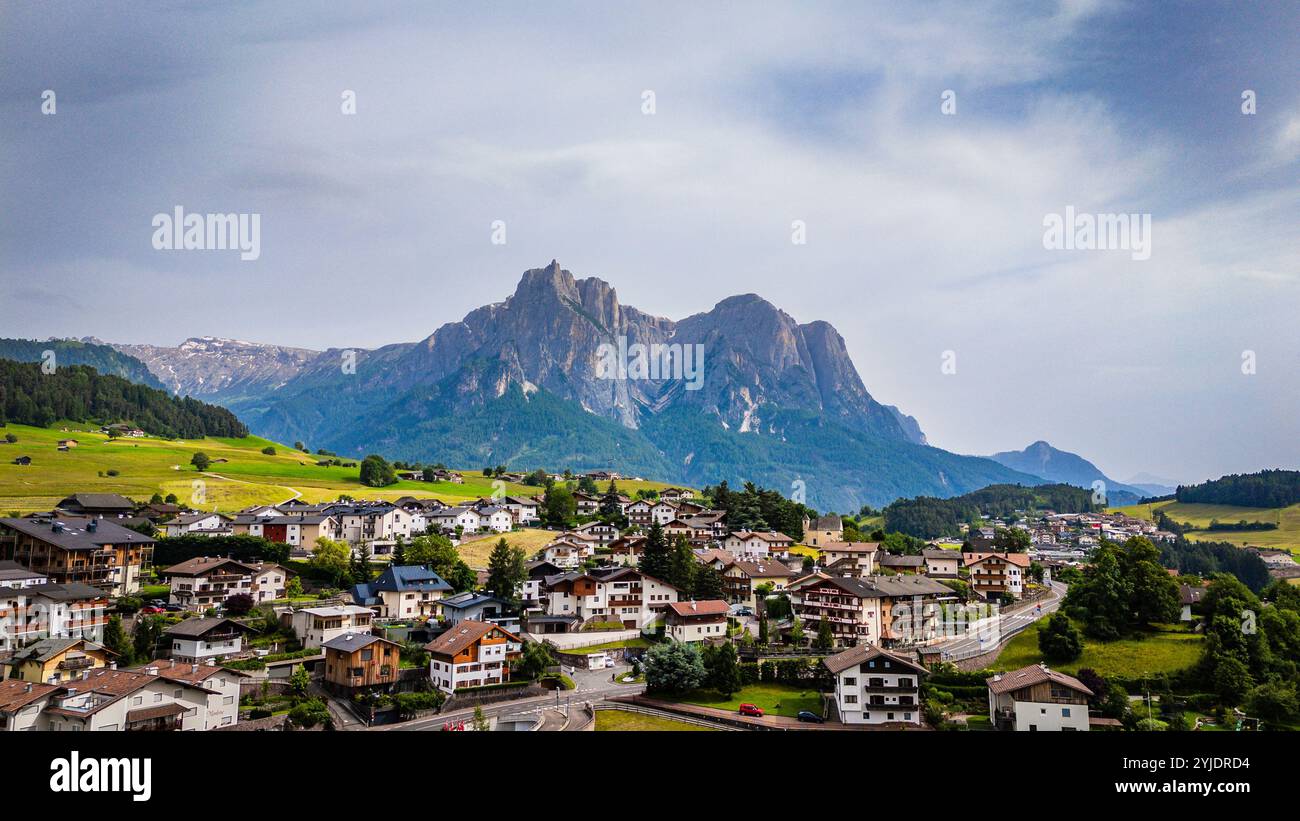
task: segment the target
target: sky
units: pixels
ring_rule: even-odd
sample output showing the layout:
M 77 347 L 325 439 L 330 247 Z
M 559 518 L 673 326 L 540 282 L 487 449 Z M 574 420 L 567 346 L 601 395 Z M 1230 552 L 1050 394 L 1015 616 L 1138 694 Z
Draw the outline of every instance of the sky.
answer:
M 916 417 L 933 445 L 980 455 L 1045 441 L 1087 457 L 1120 482 L 1142 472 L 1181 482 L 1300 462 L 1300 3 L 1066 1 L 1058 3 L 366 3 L 9 3 L 0 6 L 0 337 L 82 337 L 165 345 L 203 334 L 307 347 L 366 347 L 421 339 L 476 307 L 508 297 L 524 270 L 550 263 L 612 283 L 623 303 L 679 320 L 732 294 L 756 292 L 801 321 L 827 320 L 839 330 L 870 393 Z M 178 206 L 189 212 L 260 214 L 260 255 L 244 261 L 237 252 L 156 250 L 153 218 Z M 1075 212 L 1149 217 L 1151 251 L 1045 247 L 1045 219 Z

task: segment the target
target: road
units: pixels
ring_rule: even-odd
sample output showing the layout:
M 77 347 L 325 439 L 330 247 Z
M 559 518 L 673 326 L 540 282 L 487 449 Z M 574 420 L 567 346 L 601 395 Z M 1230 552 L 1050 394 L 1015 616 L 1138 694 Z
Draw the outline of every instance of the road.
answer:
M 987 629 L 974 631 L 977 635 L 959 638 L 931 646 L 926 650 L 941 649 L 945 658 L 960 659 L 990 651 L 1008 641 L 1031 624 L 1058 609 L 1067 587 L 1062 582 L 1052 582 L 1050 595 L 1035 605 L 1028 606 L 1009 614 L 999 614 L 997 624 Z
M 535 715 L 567 706 L 599 701 L 610 695 L 630 695 L 644 693 L 644 684 L 620 684 L 610 680 L 611 673 L 624 674 L 629 668 L 624 665 L 617 668 L 590 671 L 578 669 L 569 673 L 577 686 L 575 690 L 558 691 L 542 696 L 484 705 L 482 709 L 485 716 L 518 715 Z M 435 715 L 398 724 L 367 728 L 371 731 L 441 731 L 446 723 L 464 721 L 468 723 L 473 717 L 473 708 Z M 551 729 L 544 724 L 543 729 Z

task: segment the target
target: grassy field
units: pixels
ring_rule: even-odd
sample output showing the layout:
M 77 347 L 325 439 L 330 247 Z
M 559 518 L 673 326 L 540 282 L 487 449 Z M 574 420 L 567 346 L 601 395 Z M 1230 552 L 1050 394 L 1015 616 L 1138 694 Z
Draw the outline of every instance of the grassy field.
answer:
M 458 547 L 462 559 L 474 569 L 486 569 L 491 551 L 502 537 L 501 533 L 488 536 L 461 543 Z M 559 534 L 554 531 L 526 528 L 503 535 L 507 543 L 513 547 L 522 547 L 530 560 L 540 548 L 554 540 Z
M 1300 504 L 1282 508 L 1250 508 L 1224 505 L 1190 504 L 1167 501 L 1122 507 L 1114 510 L 1136 517 L 1153 520 L 1157 510 L 1161 510 L 1178 524 L 1189 523 L 1198 528 L 1207 528 L 1214 518 L 1224 523 L 1244 521 L 1270 522 L 1279 524 L 1278 530 L 1236 532 L 1224 531 L 1193 530 L 1184 535 L 1190 540 L 1231 542 L 1235 544 L 1286 549 L 1300 555 Z
M 820 715 L 822 711 L 822 695 L 814 690 L 803 690 L 787 685 L 772 683 L 760 683 L 746 686 L 740 692 L 725 698 L 716 692 L 709 690 L 697 690 L 676 700 L 682 702 L 732 711 L 736 711 L 741 703 L 753 703 L 767 714 L 795 717 L 800 710 L 808 710 Z
M 1091 668 L 1104 675 L 1139 676 L 1152 673 L 1170 673 L 1194 665 L 1200 657 L 1202 637 L 1179 626 L 1169 625 L 1136 638 L 1127 638 L 1108 643 L 1098 642 L 1084 637 L 1084 651 L 1078 660 L 1064 664 L 1049 664 L 1053 669 L 1072 674 L 1083 668 Z M 1038 630 L 1047 623 L 1045 618 L 1022 632 L 1008 643 L 991 667 L 1003 670 L 1013 670 L 1043 661 L 1038 649 Z
M 589 646 L 579 647 L 558 651 L 578 655 L 583 655 L 614 650 L 630 648 L 636 649 L 647 648 L 652 644 L 646 639 L 638 637 Z
M 174 493 L 183 504 L 202 510 L 232 511 L 255 504 L 275 504 L 297 497 L 309 502 L 333 501 L 342 493 L 360 498 L 393 500 L 407 495 L 453 502 L 493 495 L 494 483 L 477 471 L 462 471 L 465 483 L 404 481 L 378 490 L 361 485 L 358 468 L 316 466 L 315 461 L 324 458 L 256 437 L 237 439 L 215 438 L 187 441 L 147 437 L 110 439 L 83 424 L 67 423 L 44 429 L 12 424 L 2 429 L 19 437 L 15 444 L 0 444 L 0 513 L 47 510 L 72 492 L 114 492 L 145 502 L 155 493 Z M 194 453 L 201 450 L 213 460 L 208 472 L 200 475 L 189 463 Z M 640 488 L 663 489 L 665 482 L 619 482 L 621 491 L 633 494 Z M 506 482 L 502 488 L 509 495 L 532 495 L 540 489 Z M 75 438 L 80 445 L 65 452 L 57 451 L 57 440 Z M 21 467 L 12 463 L 18 456 L 30 456 L 33 464 Z M 262 454 L 265 447 L 274 447 L 276 455 Z
M 595 731 L 716 731 L 712 728 L 706 727 L 656 716 L 638 714 L 621 710 L 600 710 L 595 713 Z

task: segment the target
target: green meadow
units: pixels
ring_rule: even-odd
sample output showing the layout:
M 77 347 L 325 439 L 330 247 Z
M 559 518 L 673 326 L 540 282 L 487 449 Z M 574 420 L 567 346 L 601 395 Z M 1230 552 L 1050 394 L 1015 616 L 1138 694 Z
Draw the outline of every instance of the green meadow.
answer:
M 358 498 L 394 500 L 403 496 L 434 497 L 450 502 L 492 496 L 496 481 L 481 475 L 481 470 L 461 469 L 464 483 L 405 481 L 379 489 L 361 485 L 358 467 L 316 466 L 316 461 L 326 458 L 254 436 L 237 439 L 170 440 L 153 437 L 111 439 L 86 423 L 58 423 L 46 429 L 13 424 L 0 429 L 0 513 L 47 510 L 73 492 L 114 492 L 145 502 L 155 493 L 176 495 L 181 503 L 202 510 L 234 511 L 255 504 L 274 504 L 297 498 L 310 502 L 333 501 L 342 493 Z M 621 492 L 632 494 L 642 488 L 660 490 L 670 485 L 659 482 L 618 482 Z M 503 489 L 508 495 L 534 495 L 540 488 L 504 482 Z M 189 462 L 199 450 L 213 460 L 206 473 L 198 473 Z M 60 439 L 75 439 L 79 444 L 67 451 L 57 450 Z M 31 456 L 32 464 L 25 466 L 13 464 L 17 456 Z M 7 432 L 19 437 L 17 443 L 2 443 Z M 275 448 L 275 456 L 261 453 L 265 447 Z
M 1300 504 L 1279 508 L 1254 508 L 1208 504 L 1191 504 L 1167 501 L 1121 507 L 1113 510 L 1135 517 L 1154 520 L 1156 511 L 1160 511 L 1179 524 L 1188 523 L 1199 529 L 1186 532 L 1186 539 L 1197 541 L 1217 541 L 1241 545 L 1286 549 L 1300 554 Z M 1279 527 L 1275 530 L 1247 531 L 1209 531 L 1205 530 L 1215 518 L 1222 523 L 1235 523 L 1240 521 L 1277 523 Z
M 1073 662 L 1062 664 L 1048 664 L 1054 669 L 1071 674 L 1085 668 L 1091 668 L 1103 675 L 1140 676 L 1144 674 L 1170 673 L 1192 666 L 1201 656 L 1202 636 L 1187 629 L 1182 625 L 1157 625 L 1148 632 L 1110 642 L 1098 642 L 1085 636 L 1083 654 Z M 1043 661 L 1038 645 L 1038 631 L 1047 622 L 1044 618 L 1009 641 L 990 668 L 1002 670 L 1014 670 Z

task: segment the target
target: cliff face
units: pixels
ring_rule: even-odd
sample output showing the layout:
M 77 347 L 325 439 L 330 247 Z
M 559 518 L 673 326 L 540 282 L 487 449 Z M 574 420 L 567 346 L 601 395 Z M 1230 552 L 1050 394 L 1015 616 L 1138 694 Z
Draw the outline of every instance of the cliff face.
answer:
M 210 339 L 191 340 L 173 350 L 125 345 L 178 390 L 221 398 L 261 436 L 354 454 L 381 452 L 392 458 L 467 466 L 504 464 L 521 468 L 609 468 L 692 485 L 753 481 L 788 493 L 798 479 L 812 504 L 846 512 L 912 495 L 950 496 L 998 482 L 1034 483 L 1037 479 L 983 458 L 958 456 L 929 446 L 914 419 L 876 401 L 867 390 L 835 328 L 824 322 L 801 323 L 753 293 L 725 298 L 710 310 L 675 322 L 621 304 L 613 287 L 598 278 L 579 279 L 554 263 L 524 272 L 513 295 L 444 325 L 422 341 L 355 351 L 336 349 L 319 352 Z M 636 345 L 661 345 L 692 356 L 699 345 L 703 376 L 667 372 L 656 378 L 607 379 L 602 347 L 633 354 Z

